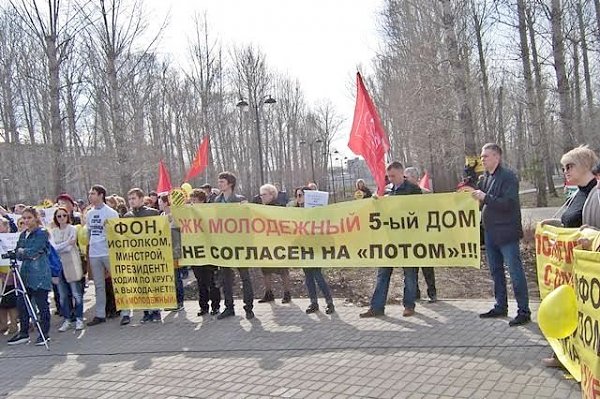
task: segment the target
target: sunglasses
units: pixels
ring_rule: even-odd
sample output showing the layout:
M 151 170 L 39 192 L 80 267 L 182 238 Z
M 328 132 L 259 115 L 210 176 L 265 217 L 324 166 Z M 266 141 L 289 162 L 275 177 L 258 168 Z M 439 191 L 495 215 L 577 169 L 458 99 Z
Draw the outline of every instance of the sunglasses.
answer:
M 562 171 L 564 172 L 569 171 L 575 167 L 575 164 L 574 163 L 570 163 L 568 164 L 563 167 L 562 166 Z
M 58 218 L 66 218 L 69 216 L 66 214 L 59 214 L 55 216 Z

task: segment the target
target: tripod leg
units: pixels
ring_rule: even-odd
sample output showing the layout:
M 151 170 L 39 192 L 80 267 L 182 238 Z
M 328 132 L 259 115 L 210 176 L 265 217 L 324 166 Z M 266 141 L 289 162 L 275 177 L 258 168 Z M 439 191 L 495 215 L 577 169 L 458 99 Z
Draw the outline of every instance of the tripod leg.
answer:
M 18 281 L 18 285 L 15 285 L 16 291 L 17 296 L 21 295 L 26 306 L 27 311 L 29 315 L 33 320 L 42 339 L 47 350 L 49 349 L 47 342 L 48 341 L 42 329 L 38 318 L 34 310 L 29 296 L 26 289 L 23 281 L 19 272 L 17 268 L 14 268 L 15 277 Z

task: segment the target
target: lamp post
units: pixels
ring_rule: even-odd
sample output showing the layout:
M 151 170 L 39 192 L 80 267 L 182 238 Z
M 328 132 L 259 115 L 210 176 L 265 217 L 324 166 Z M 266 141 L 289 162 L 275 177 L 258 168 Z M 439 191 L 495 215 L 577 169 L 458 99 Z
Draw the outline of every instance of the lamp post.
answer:
M 299 142 L 300 145 L 308 145 L 310 152 L 311 165 L 312 177 L 312 182 L 316 182 L 315 178 L 314 159 L 314 146 L 315 144 L 319 144 L 323 142 L 321 139 L 318 138 L 313 141 L 308 142 L 304 139 Z
M 335 150 L 334 153 L 340 157 L 335 157 L 337 158 L 335 159 L 340 161 L 341 173 L 342 182 L 343 194 L 343 198 L 346 198 L 345 176 L 344 173 L 344 163 L 346 159 L 347 161 L 347 157 L 342 158 L 338 150 Z
M 334 203 L 337 202 L 336 199 L 336 193 L 335 182 L 333 164 L 333 153 L 337 152 L 337 149 L 336 151 L 327 153 L 324 153 L 325 156 L 329 156 L 330 163 L 331 183 L 332 187 L 331 188 L 332 190 Z
M 260 129 L 261 129 L 260 120 L 260 111 L 265 103 L 269 105 L 276 103 L 276 100 L 270 95 L 264 96 L 254 105 L 255 121 L 257 138 L 258 152 L 258 157 L 260 177 L 260 185 L 265 183 L 263 166 L 262 145 L 262 139 Z M 243 110 L 247 109 L 249 107 L 249 103 L 241 96 L 236 106 Z

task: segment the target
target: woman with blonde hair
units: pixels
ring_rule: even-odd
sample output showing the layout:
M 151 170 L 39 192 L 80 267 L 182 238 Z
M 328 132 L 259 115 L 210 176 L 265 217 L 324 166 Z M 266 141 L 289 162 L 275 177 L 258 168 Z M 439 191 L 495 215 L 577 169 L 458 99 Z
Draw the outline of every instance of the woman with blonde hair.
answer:
M 587 146 L 580 146 L 569 151 L 562 156 L 561 160 L 562 168 L 566 181 L 571 183 L 577 185 L 578 189 L 567 201 L 561 209 L 564 211 L 559 219 L 548 219 L 543 221 L 542 224 L 547 224 L 559 227 L 572 228 L 579 228 L 583 225 L 589 225 L 600 229 L 600 225 L 593 226 L 598 220 L 594 221 L 590 216 L 598 214 L 598 210 L 592 212 L 589 208 L 586 213 L 584 210 L 591 205 L 590 199 L 595 199 L 589 194 L 597 187 L 597 181 L 593 171 L 598 162 L 598 156 Z M 542 359 L 542 364 L 547 367 L 561 367 L 561 364 L 554 354 L 551 357 Z
M 55 248 L 60 257 L 63 268 L 62 272 L 59 277 L 59 281 L 58 285 L 60 302 L 60 313 L 65 318 L 58 332 L 66 332 L 71 326 L 71 313 L 72 303 L 70 303 L 69 288 L 74 302 L 75 324 L 75 329 L 80 330 L 84 329 L 83 315 L 83 296 L 82 283 L 83 271 L 80 254 L 77 245 L 77 229 L 72 223 L 71 215 L 67 209 L 63 207 L 59 207 L 54 214 L 54 223 L 57 227 L 51 230 Z

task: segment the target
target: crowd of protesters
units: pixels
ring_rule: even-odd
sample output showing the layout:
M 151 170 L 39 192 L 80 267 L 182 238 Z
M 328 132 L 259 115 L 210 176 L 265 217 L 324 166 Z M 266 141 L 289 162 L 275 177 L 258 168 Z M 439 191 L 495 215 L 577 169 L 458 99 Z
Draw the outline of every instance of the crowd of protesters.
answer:
M 181 250 L 180 232 L 170 216 L 169 194 L 152 192 L 147 195 L 140 188 L 132 188 L 125 197 L 109 195 L 102 185 L 93 185 L 88 192 L 87 201 L 75 200 L 65 192 L 56 198 L 53 220 L 44 226 L 38 209 L 20 204 L 15 205 L 11 213 L 0 206 L 0 233 L 20 232 L 15 255 L 21 263 L 20 272 L 32 305 L 28 307 L 22 295 L 15 295 L 15 277 L 10 272 L 0 276 L 6 282 L 0 304 L 0 334 L 10 334 L 9 345 L 29 342 L 31 312 L 37 312 L 41 333 L 35 341 L 35 345 L 44 345 L 50 337 L 50 321 L 49 292 L 53 292 L 56 314 L 63 318 L 57 331 L 79 330 L 105 323 L 107 319 L 120 317 L 120 325 L 127 325 L 132 321 L 133 311 L 128 309 L 117 310 L 110 272 L 110 262 L 105 227 L 107 219 L 165 215 L 170 218 L 173 241 L 177 306 L 169 311 L 181 311 L 184 306 L 183 283 L 188 268 L 178 266 Z M 508 267 L 519 308 L 517 315 L 508 325 L 515 326 L 530 322 L 527 286 L 518 244 L 522 233 L 517 177 L 502 162 L 502 150 L 494 143 L 483 147 L 481 157 L 485 171 L 471 195 L 480 202 L 488 265 L 491 272 L 496 300 L 495 307 L 480 318 L 507 317 L 506 283 L 504 265 Z M 600 228 L 600 169 L 596 155 L 586 147 L 579 147 L 567 153 L 561 160 L 565 176 L 580 188 L 567 203 L 565 212 L 560 220 L 544 222 L 570 227 L 588 226 Z M 197 265 L 191 267 L 198 284 L 199 316 L 214 315 L 219 320 L 235 315 L 233 292 L 236 270 L 242 284 L 244 310 L 246 319 L 253 319 L 255 295 L 249 268 L 220 268 L 214 265 Z M 245 203 L 248 199 L 236 193 L 237 179 L 232 172 L 222 172 L 217 176 L 215 189 L 209 183 L 192 190 L 187 198 L 190 206 L 211 203 Z M 415 195 L 429 192 L 419 187 L 419 171 L 413 167 L 406 168 L 398 161 L 388 164 L 386 195 Z M 305 192 L 318 189 L 314 182 L 293 189 L 293 199 L 272 184 L 264 184 L 252 201 L 268 206 L 304 207 Z M 321 268 L 303 268 L 310 304 L 305 313 L 319 312 L 317 286 L 325 300 L 325 314 L 333 314 L 335 308 L 330 288 Z M 366 318 L 384 315 L 393 266 L 379 268 L 375 288 L 369 309 L 359 317 Z M 262 268 L 262 273 L 265 290 L 258 303 L 274 302 L 273 275 L 278 275 L 282 284 L 282 305 L 292 301 L 289 268 Z M 414 316 L 417 301 L 422 297 L 418 287 L 418 267 L 404 267 L 404 317 Z M 95 292 L 95 314 L 84 324 L 84 297 L 88 282 L 92 280 Z M 438 301 L 433 268 L 422 268 L 430 304 Z M 363 180 L 358 179 L 354 199 L 378 200 Z M 161 309 L 145 309 L 140 323 L 161 323 Z M 52 266 L 55 253 L 59 258 L 63 269 L 56 271 Z M 583 242 L 589 248 L 593 243 Z

